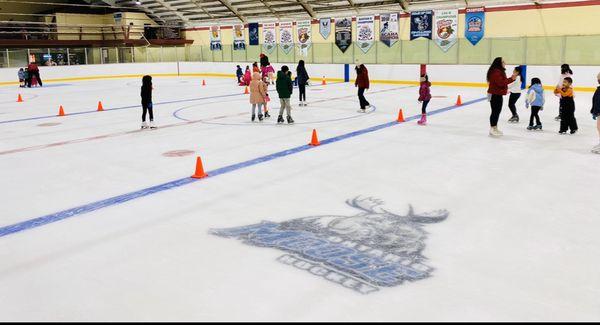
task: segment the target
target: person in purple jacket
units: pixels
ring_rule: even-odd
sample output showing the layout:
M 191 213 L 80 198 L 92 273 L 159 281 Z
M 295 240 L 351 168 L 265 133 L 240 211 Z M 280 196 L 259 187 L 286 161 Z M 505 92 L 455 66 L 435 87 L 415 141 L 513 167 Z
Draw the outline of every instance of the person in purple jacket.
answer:
M 422 104 L 422 114 L 421 118 L 418 122 L 419 125 L 426 125 L 427 121 L 427 114 L 426 110 L 429 103 L 432 97 L 430 91 L 431 84 L 429 81 L 428 76 L 429 75 L 425 74 L 421 76 L 420 81 L 419 97 L 418 101 Z

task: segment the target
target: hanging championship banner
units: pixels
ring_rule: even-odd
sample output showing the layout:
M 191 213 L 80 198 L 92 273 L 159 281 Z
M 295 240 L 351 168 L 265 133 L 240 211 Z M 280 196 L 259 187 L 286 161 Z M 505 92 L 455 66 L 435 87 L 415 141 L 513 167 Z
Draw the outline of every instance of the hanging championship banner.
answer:
M 312 33 L 311 20 L 305 21 L 298 21 L 296 24 L 299 48 L 302 55 L 305 56 L 308 54 L 308 50 L 312 43 Z
M 380 14 L 380 41 L 387 45 L 389 47 L 393 46 L 399 39 L 399 28 L 398 20 L 399 16 L 396 12 L 392 14 Z
M 211 51 L 220 50 L 222 50 L 221 37 L 220 26 L 211 26 L 210 29 L 210 47 Z
M 411 27 L 410 34 L 410 40 L 422 37 L 432 39 L 432 20 L 433 12 L 430 10 L 426 11 L 419 11 L 411 12 L 411 19 L 410 23 Z
M 259 45 L 259 24 L 257 23 L 250 23 L 248 24 L 249 34 L 249 45 Z
M 436 10 L 434 16 L 434 20 L 435 32 L 434 39 L 437 45 L 446 53 L 457 41 L 458 23 L 458 9 L 453 9 L 451 10 Z
M 293 40 L 293 22 L 279 22 L 279 44 L 283 52 L 287 54 L 292 50 L 294 45 Z
M 272 53 L 273 50 L 276 46 L 276 24 L 274 23 L 263 23 L 262 26 L 263 43 L 263 47 L 264 51 L 268 53 Z
M 246 48 L 244 33 L 244 26 L 243 24 L 233 25 L 233 49 L 236 50 L 245 50 Z
M 352 40 L 352 18 L 342 18 L 335 20 L 335 42 L 337 47 L 344 53 L 351 46 Z
M 365 53 L 369 51 L 373 44 L 375 39 L 374 24 L 374 16 L 366 16 L 362 17 L 357 17 L 357 43 L 359 48 Z
M 331 18 L 321 18 L 319 22 L 319 31 L 321 35 L 324 39 L 326 39 L 330 36 L 331 32 Z
M 465 38 L 469 40 L 474 46 L 484 37 L 485 25 L 485 8 L 481 7 L 482 8 L 467 8 L 465 16 Z

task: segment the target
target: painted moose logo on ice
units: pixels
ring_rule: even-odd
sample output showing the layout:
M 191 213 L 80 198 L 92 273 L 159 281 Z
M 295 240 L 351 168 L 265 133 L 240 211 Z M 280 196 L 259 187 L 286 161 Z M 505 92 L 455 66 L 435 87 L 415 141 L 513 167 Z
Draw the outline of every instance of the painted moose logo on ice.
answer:
M 278 261 L 291 265 L 364 294 L 378 291 L 380 287 L 390 287 L 399 285 L 406 281 L 414 281 L 429 277 L 433 269 L 424 264 L 423 252 L 427 235 L 423 225 L 444 221 L 450 214 L 445 210 L 439 210 L 426 213 L 416 213 L 411 205 L 406 215 L 391 212 L 383 208 L 383 202 L 373 198 L 357 198 L 345 202 L 350 206 L 358 210 L 357 214 L 350 216 L 327 215 L 306 217 L 278 223 L 265 221 L 258 224 L 232 228 L 211 230 L 211 233 L 219 236 L 240 239 L 246 244 L 255 246 L 276 248 L 286 252 Z

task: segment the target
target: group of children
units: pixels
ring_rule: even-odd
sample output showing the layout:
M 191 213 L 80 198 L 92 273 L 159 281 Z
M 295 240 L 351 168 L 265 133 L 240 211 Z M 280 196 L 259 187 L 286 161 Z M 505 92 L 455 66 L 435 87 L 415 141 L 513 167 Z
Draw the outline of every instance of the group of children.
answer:
M 269 79 L 265 78 L 261 78 L 260 72 L 254 72 L 253 75 L 252 80 L 249 84 L 250 96 L 250 102 L 252 106 L 252 110 L 251 121 L 254 122 L 257 115 L 259 121 L 270 117 L 268 107 L 270 100 L 268 92 Z M 278 124 L 284 123 L 283 115 L 284 111 L 287 113 L 287 120 L 288 124 L 295 123 L 291 115 L 291 104 L 290 99 L 293 92 L 293 88 L 292 75 L 288 67 L 284 65 L 277 73 L 276 84 L 276 88 L 280 101 L 280 109 L 277 121 Z

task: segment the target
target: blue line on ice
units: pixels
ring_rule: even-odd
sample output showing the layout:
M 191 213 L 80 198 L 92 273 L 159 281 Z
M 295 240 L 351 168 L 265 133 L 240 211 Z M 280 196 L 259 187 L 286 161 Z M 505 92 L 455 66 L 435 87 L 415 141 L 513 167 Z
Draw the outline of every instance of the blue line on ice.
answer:
M 186 177 L 140 190 L 116 196 L 58 212 L 6 226 L 0 228 L 0 237 L 1 237 L 39 227 L 65 219 L 120 204 L 129 201 L 156 193 L 179 187 L 202 180 Z M 288 156 L 314 148 L 316 148 L 308 145 L 304 145 L 278 152 L 246 161 L 223 167 L 207 172 L 210 178 L 273 160 L 279 158 Z M 394 121 L 344 134 L 320 141 L 322 146 L 362 135 L 400 124 Z M 470 105 L 486 100 L 486 97 L 465 102 L 462 106 L 451 106 L 431 111 L 427 114 L 432 115 L 438 114 Z M 415 115 L 405 119 L 407 122 L 418 119 L 421 115 Z

